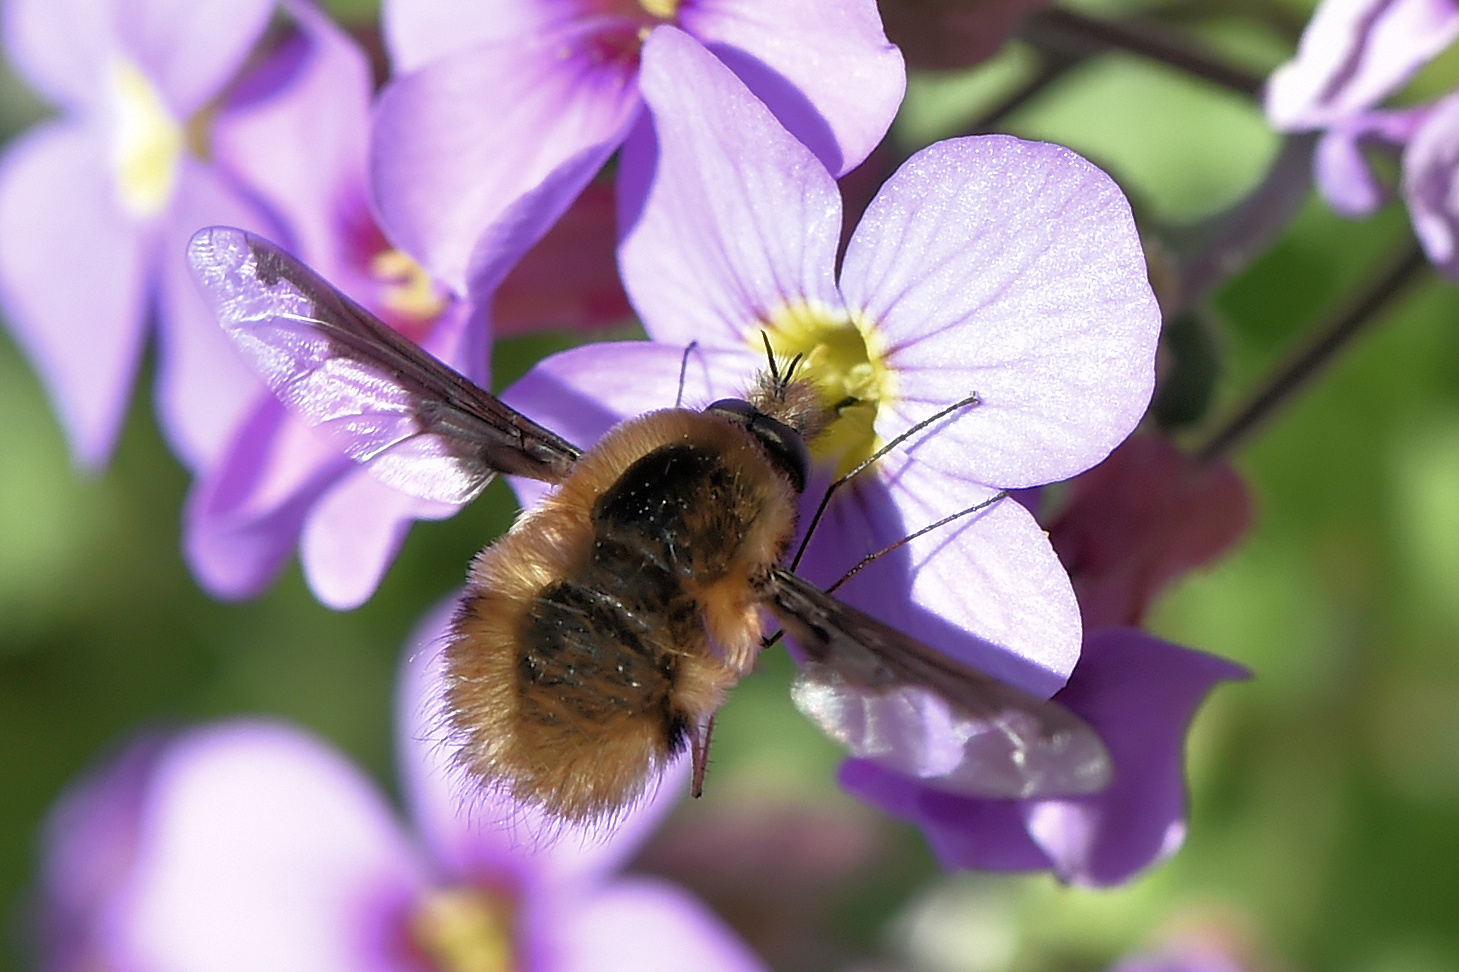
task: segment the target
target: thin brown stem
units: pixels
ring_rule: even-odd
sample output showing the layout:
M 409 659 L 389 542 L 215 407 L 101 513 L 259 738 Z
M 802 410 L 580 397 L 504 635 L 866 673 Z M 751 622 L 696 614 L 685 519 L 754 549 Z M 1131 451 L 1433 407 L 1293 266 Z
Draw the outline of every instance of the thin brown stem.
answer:
M 1261 90 L 1264 78 L 1232 66 L 1173 33 L 1157 26 L 1133 20 L 1111 21 L 1090 17 L 1060 8 L 1052 8 L 1030 16 L 1025 22 L 1023 35 L 1038 47 L 1076 57 L 1085 57 L 1113 49 L 1126 51 L 1161 62 L 1246 96 L 1255 97 Z
M 1243 405 L 1195 453 L 1198 461 L 1208 462 L 1228 454 L 1257 428 L 1259 424 L 1302 389 L 1341 351 L 1370 326 L 1380 320 L 1380 312 L 1412 284 L 1428 264 L 1427 258 L 1416 243 L 1394 260 L 1324 326 L 1318 329 L 1314 338 L 1275 369 L 1267 379 L 1259 384 Z
M 1058 52 L 1048 52 L 1034 75 L 1002 101 L 992 107 L 964 127 L 963 134 L 968 135 L 988 134 L 995 131 L 1008 116 L 1032 100 L 1083 59 Z

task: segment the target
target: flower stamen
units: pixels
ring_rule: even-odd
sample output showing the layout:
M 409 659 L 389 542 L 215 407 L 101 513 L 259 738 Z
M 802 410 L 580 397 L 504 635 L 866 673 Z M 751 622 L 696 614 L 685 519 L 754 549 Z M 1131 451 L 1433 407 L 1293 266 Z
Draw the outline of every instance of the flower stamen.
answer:
M 796 376 L 810 380 L 820 391 L 828 408 L 835 409 L 838 415 L 828 428 L 809 445 L 814 459 L 834 464 L 838 477 L 875 453 L 880 443 L 874 429 L 878 408 L 892 400 L 895 391 L 893 373 L 885 361 L 874 327 L 816 301 L 782 305 L 768 314 L 762 326 L 776 355 L 788 359 L 800 355 Z
M 446 308 L 449 299 L 424 268 L 403 252 L 396 249 L 386 249 L 370 258 L 369 273 L 381 286 L 379 304 L 391 324 L 400 332 L 418 341 Z

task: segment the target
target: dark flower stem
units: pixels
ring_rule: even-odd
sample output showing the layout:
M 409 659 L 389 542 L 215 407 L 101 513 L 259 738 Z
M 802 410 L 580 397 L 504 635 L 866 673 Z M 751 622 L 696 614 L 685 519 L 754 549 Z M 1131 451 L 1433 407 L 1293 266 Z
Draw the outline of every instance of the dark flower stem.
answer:
M 1168 64 L 1190 74 L 1249 97 L 1258 96 L 1265 79 L 1231 66 L 1173 33 L 1158 26 L 1133 20 L 1107 21 L 1082 15 L 1065 9 L 1053 8 L 1032 15 L 1025 22 L 1022 35 L 1038 47 L 1076 58 L 1088 57 L 1112 49 L 1126 51 Z
M 1005 118 L 1037 96 L 1083 59 L 1056 52 L 1049 52 L 1035 75 L 1016 91 L 965 127 L 963 134 L 968 135 L 987 134 L 996 131 Z
M 1255 430 L 1259 424 L 1299 391 L 1366 328 L 1380 319 L 1380 312 L 1405 291 L 1427 265 L 1427 259 L 1417 244 L 1413 244 L 1319 330 L 1313 340 L 1276 369 L 1254 392 L 1232 418 L 1219 428 L 1195 454 L 1199 462 L 1210 462 L 1229 453 Z

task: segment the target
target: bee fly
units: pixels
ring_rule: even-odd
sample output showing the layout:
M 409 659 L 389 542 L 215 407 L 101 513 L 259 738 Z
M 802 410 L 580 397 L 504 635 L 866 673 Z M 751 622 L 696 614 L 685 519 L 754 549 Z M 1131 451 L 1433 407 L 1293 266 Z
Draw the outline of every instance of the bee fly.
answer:
M 1071 795 L 1099 790 L 1110 780 L 1109 757 L 1096 734 L 1068 710 L 980 673 L 852 608 L 783 567 L 810 461 L 806 447 L 834 416 L 810 382 L 769 369 L 743 398 L 717 401 L 701 411 L 673 407 L 621 422 L 585 453 L 420 350 L 277 246 L 240 230 L 215 226 L 193 236 L 187 256 L 222 325 L 279 398 L 310 424 L 332 431 L 346 452 L 391 486 L 420 497 L 457 504 L 476 496 L 497 473 L 526 476 L 557 487 L 475 558 L 445 646 L 445 707 L 459 765 L 481 782 L 568 821 L 608 818 L 635 801 L 663 767 L 687 748 L 693 757 L 696 793 L 704 772 L 711 718 L 761 649 L 767 611 L 796 639 L 806 656 L 794 691 L 800 707 L 855 755 L 953 792 L 995 797 Z M 929 717 L 953 727 L 964 744 L 961 757 L 931 776 L 916 764 Z

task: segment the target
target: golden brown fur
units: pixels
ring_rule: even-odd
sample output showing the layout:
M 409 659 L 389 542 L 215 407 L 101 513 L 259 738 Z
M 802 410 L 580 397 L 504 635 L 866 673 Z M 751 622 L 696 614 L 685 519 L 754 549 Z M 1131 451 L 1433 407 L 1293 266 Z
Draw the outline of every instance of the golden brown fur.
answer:
M 623 422 L 577 462 L 558 490 L 476 558 L 447 652 L 447 710 L 462 745 L 459 760 L 475 776 L 562 817 L 579 820 L 608 815 L 632 802 L 668 761 L 700 734 L 729 689 L 750 668 L 760 644 L 761 626 L 754 582 L 780 559 L 795 527 L 796 494 L 745 429 L 710 413 L 673 409 Z

